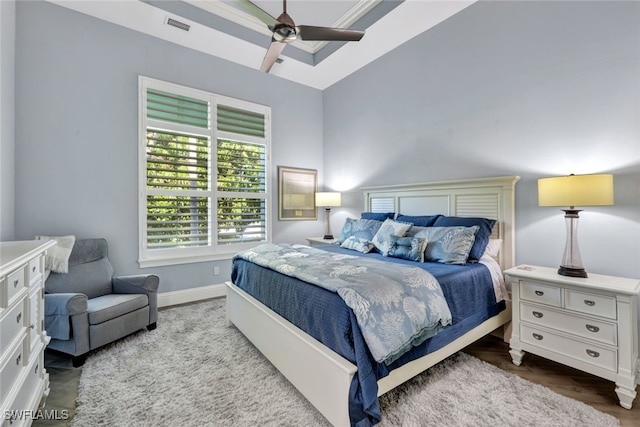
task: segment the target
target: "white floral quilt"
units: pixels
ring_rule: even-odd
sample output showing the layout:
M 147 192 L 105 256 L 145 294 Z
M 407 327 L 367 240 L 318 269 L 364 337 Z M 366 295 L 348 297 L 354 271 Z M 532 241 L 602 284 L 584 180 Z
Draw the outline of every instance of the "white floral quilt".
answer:
M 336 254 L 302 245 L 288 244 L 264 244 L 239 253 L 235 256 L 337 293 L 353 311 L 369 348 L 376 362 L 390 364 L 413 346 L 420 344 L 446 326 L 451 324 L 451 314 L 438 281 L 427 271 L 417 267 L 342 254 Z

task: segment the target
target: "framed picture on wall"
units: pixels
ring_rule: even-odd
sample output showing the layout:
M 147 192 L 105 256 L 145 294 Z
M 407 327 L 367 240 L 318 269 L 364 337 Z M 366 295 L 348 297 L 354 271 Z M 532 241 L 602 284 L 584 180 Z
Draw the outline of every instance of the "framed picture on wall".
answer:
M 278 198 L 279 209 L 278 220 L 317 220 L 317 210 L 315 204 L 315 194 L 317 187 L 317 170 L 278 166 Z

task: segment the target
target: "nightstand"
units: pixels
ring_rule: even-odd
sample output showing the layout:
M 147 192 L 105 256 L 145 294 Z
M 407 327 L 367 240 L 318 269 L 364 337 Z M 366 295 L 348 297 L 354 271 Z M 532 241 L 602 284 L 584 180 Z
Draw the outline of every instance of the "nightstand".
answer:
M 314 247 L 333 244 L 337 242 L 337 239 L 325 239 L 322 237 L 307 237 L 306 239 L 308 242 L 309 246 Z
M 615 382 L 617 394 L 622 407 L 630 410 L 636 395 L 636 384 L 640 377 L 638 359 L 638 295 L 640 288 L 640 280 L 592 274 L 587 279 L 557 275 L 557 269 L 523 265 L 505 271 L 505 277 L 512 290 L 512 334 L 510 344 L 510 352 L 514 364 L 519 366 L 526 351 Z

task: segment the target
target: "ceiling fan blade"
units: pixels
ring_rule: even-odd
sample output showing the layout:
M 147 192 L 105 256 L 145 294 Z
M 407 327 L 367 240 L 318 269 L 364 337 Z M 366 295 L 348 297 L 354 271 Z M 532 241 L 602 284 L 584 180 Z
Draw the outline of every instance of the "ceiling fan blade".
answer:
M 298 38 L 307 41 L 359 41 L 364 36 L 365 32 L 360 30 L 342 29 L 338 28 L 322 27 L 309 26 L 305 25 L 301 25 L 297 27 L 298 31 Z
M 286 45 L 286 43 L 279 42 L 274 40 L 273 39 L 265 56 L 260 70 L 264 72 L 268 73 L 277 59 L 280 54 Z
M 236 0 L 239 6 L 241 7 L 253 16 L 259 19 L 264 23 L 272 30 L 278 22 L 276 18 L 273 17 L 268 13 L 250 1 L 248 0 Z

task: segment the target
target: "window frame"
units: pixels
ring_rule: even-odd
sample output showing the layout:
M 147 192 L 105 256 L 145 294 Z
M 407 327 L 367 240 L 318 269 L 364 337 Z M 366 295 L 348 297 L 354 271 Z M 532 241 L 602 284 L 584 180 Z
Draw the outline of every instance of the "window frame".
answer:
M 237 252 L 254 246 L 260 243 L 270 243 L 272 235 L 271 192 L 271 108 L 266 106 L 139 75 L 138 82 L 139 127 L 138 146 L 138 216 L 139 230 L 138 234 L 139 252 L 138 262 L 141 268 L 229 259 Z M 147 88 L 155 89 L 173 94 L 207 101 L 209 106 L 209 128 L 202 128 L 194 135 L 205 136 L 209 139 L 210 152 L 209 159 L 209 189 L 198 196 L 209 197 L 209 224 L 210 244 L 202 246 L 189 248 L 149 249 L 147 245 L 147 195 L 151 193 L 147 187 L 147 132 L 149 128 L 190 134 L 194 134 L 193 130 L 186 126 L 147 118 Z M 264 200 L 265 232 L 265 240 L 257 242 L 218 244 L 217 197 L 234 197 L 226 192 L 217 190 L 217 148 L 219 139 L 264 145 L 265 161 L 265 188 L 264 193 L 232 193 L 249 199 L 254 194 Z M 217 130 L 217 104 L 258 113 L 264 115 L 264 138 Z

